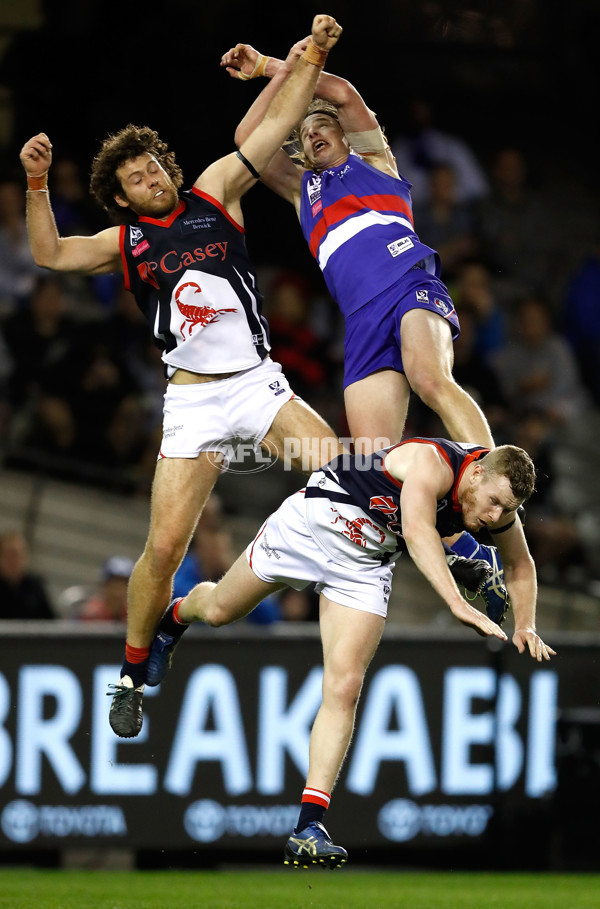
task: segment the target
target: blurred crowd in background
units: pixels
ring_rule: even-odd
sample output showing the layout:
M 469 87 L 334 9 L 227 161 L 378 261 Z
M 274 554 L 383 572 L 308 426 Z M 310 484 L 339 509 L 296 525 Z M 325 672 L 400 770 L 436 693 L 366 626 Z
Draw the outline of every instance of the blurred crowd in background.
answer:
M 600 512 L 594 462 L 600 417 L 600 219 L 597 200 L 571 165 L 561 170 L 560 149 L 518 143 L 516 133 L 506 130 L 511 141 L 477 144 L 440 113 L 436 97 L 414 95 L 396 122 L 388 117 L 385 128 L 401 174 L 412 182 L 415 225 L 421 240 L 440 251 L 443 278 L 451 292 L 461 324 L 461 335 L 455 345 L 455 379 L 478 400 L 489 419 L 496 442 L 521 444 L 531 455 L 538 469 L 537 489 L 528 507 L 526 531 L 541 579 L 550 583 L 597 584 L 600 572 L 586 537 L 591 525 L 582 518 L 586 504 Z M 51 274 L 34 265 L 26 236 L 24 179 L 17 160 L 2 157 L 0 176 L 0 458 L 5 467 L 102 487 L 130 496 L 148 495 L 161 434 L 162 400 L 165 382 L 161 360 L 146 322 L 119 276 L 87 277 Z M 264 246 L 255 257 L 252 236 L 259 231 L 256 215 L 247 222 L 249 250 L 258 267 L 274 359 L 280 362 L 295 392 L 325 416 L 340 436 L 347 436 L 342 395 L 343 323 L 316 268 L 298 266 L 298 254 L 269 256 Z M 91 235 L 109 224 L 88 193 L 88 160 L 57 155 L 50 173 L 50 196 L 61 235 Z M 235 554 L 213 543 L 231 515 L 212 512 L 200 527 L 190 551 L 203 566 L 189 577 L 218 577 Z M 445 435 L 442 425 L 414 398 L 405 435 Z M 300 604 L 290 601 L 271 604 L 271 616 L 296 609 L 300 617 L 315 618 L 315 602 L 309 593 Z M 574 442 L 589 459 L 565 487 L 569 447 Z M 290 221 L 281 222 L 290 249 L 302 246 L 301 230 Z M 512 41 L 500 18 L 490 39 L 497 48 Z M 467 19 L 453 24 L 467 42 L 475 25 Z M 118 576 L 102 566 L 101 585 Z M 265 200 L 268 191 L 260 186 L 250 192 Z M 119 613 L 117 596 L 108 612 Z M 522 11 L 536 6 L 521 2 Z

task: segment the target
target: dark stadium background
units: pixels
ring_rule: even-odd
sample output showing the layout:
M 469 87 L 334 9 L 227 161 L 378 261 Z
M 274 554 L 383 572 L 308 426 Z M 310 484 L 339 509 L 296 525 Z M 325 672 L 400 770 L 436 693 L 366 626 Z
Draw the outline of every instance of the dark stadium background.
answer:
M 541 0 L 427 0 L 380 0 L 376 7 L 348 2 L 290 4 L 175 0 L 165 4 L 125 3 L 114 0 L 42 2 L 43 26 L 15 33 L 0 63 L 0 81 L 12 98 L 14 128 L 1 153 L 5 171 L 14 167 L 22 141 L 41 129 L 54 140 L 56 153 L 77 158 L 86 170 L 104 135 L 130 122 L 152 125 L 175 150 L 189 186 L 208 163 L 232 149 L 234 128 L 261 84 L 233 82 L 219 66 L 221 54 L 239 40 L 282 57 L 294 42 L 308 33 L 315 12 L 334 14 L 345 30 L 331 56 L 329 69 L 355 83 L 392 138 L 401 132 L 408 102 L 415 93 L 434 98 L 437 127 L 463 136 L 484 160 L 501 143 L 514 143 L 526 149 L 541 179 L 575 169 L 588 191 L 597 194 L 595 130 L 600 73 L 597 51 L 600 3 L 578 0 L 563 4 Z M 249 249 L 257 264 L 283 259 L 291 266 L 312 263 L 295 233 L 294 214 L 262 187 L 248 195 L 245 203 Z

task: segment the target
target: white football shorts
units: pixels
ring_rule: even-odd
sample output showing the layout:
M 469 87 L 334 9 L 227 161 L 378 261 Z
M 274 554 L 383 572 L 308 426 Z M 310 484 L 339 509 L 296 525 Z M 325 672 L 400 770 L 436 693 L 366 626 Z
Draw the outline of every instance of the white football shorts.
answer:
M 238 441 L 252 441 L 257 445 L 265 437 L 281 407 L 295 396 L 280 365 L 266 357 L 259 365 L 239 372 L 228 378 L 208 382 L 185 385 L 168 384 L 164 397 L 163 434 L 159 458 L 196 458 L 201 451 L 220 451 L 227 461 L 231 443 Z
M 287 498 L 262 526 L 254 540 L 246 549 L 246 556 L 250 567 L 257 576 L 268 583 L 282 583 L 299 591 L 314 581 L 317 594 L 323 592 L 331 601 L 352 608 L 386 617 L 391 588 L 393 564 L 383 564 L 377 560 L 350 563 L 345 552 L 339 562 L 331 557 L 338 532 L 333 531 L 328 553 L 321 547 L 312 534 L 307 523 L 305 507 L 310 503 L 310 507 L 325 507 L 326 500 L 305 500 L 304 489 Z

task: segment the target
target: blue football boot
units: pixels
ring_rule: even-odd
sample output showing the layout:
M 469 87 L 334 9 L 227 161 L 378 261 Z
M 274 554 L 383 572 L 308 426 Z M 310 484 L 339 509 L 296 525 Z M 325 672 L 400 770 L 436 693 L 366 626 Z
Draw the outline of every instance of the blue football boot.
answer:
M 480 544 L 477 554 L 488 562 L 492 570 L 479 590 L 479 594 L 484 601 L 488 617 L 500 626 L 505 620 L 507 611 L 510 607 L 510 598 L 504 583 L 503 565 L 497 547 Z
M 181 626 L 181 633 L 177 635 L 168 634 L 159 627 L 157 632 L 151 644 L 146 673 L 146 684 L 150 687 L 155 687 L 161 683 L 171 667 L 174 653 L 181 639 L 182 634 L 188 626 Z M 184 598 L 180 597 L 173 600 L 167 609 L 163 617 L 171 617 L 175 606 Z
M 488 546 L 478 542 L 465 531 L 451 547 L 443 543 L 448 565 L 457 583 L 483 599 L 488 617 L 499 625 L 503 622 L 510 605 L 510 598 L 504 583 L 503 565 L 497 549 L 493 546 Z
M 307 868 L 312 864 L 318 864 L 332 869 L 344 865 L 347 861 L 349 855 L 343 847 L 335 845 L 331 840 L 327 831 L 321 822 L 315 821 L 308 824 L 300 833 L 294 832 L 287 841 L 284 852 L 284 864 Z

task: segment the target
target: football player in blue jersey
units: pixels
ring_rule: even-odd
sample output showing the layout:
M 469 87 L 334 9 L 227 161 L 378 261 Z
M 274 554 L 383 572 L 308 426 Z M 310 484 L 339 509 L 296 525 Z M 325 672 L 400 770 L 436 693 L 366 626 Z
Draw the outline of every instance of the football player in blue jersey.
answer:
M 422 243 L 415 230 L 410 192 L 410 175 L 400 175 L 384 134 L 376 118 L 354 86 L 338 76 L 323 72 L 318 81 L 314 99 L 296 129 L 296 144 L 285 143 L 261 174 L 262 181 L 294 206 L 310 250 L 322 270 L 328 288 L 345 319 L 345 357 L 344 396 L 347 421 L 357 451 L 368 452 L 376 446 L 402 439 L 411 390 L 438 415 L 452 439 L 494 447 L 488 421 L 476 401 L 453 379 L 453 341 L 461 329 L 448 289 L 441 280 L 441 263 L 436 251 Z M 249 45 L 239 44 L 222 56 L 221 64 L 233 78 L 244 81 L 264 75 L 269 81 L 236 129 L 236 143 L 244 141 L 259 124 L 270 98 L 286 80 L 307 39 L 293 46 L 286 60 L 264 56 Z M 479 542 L 468 533 L 446 541 L 462 557 L 486 559 L 493 570 L 482 592 L 489 615 L 500 622 L 509 605 L 497 548 Z

